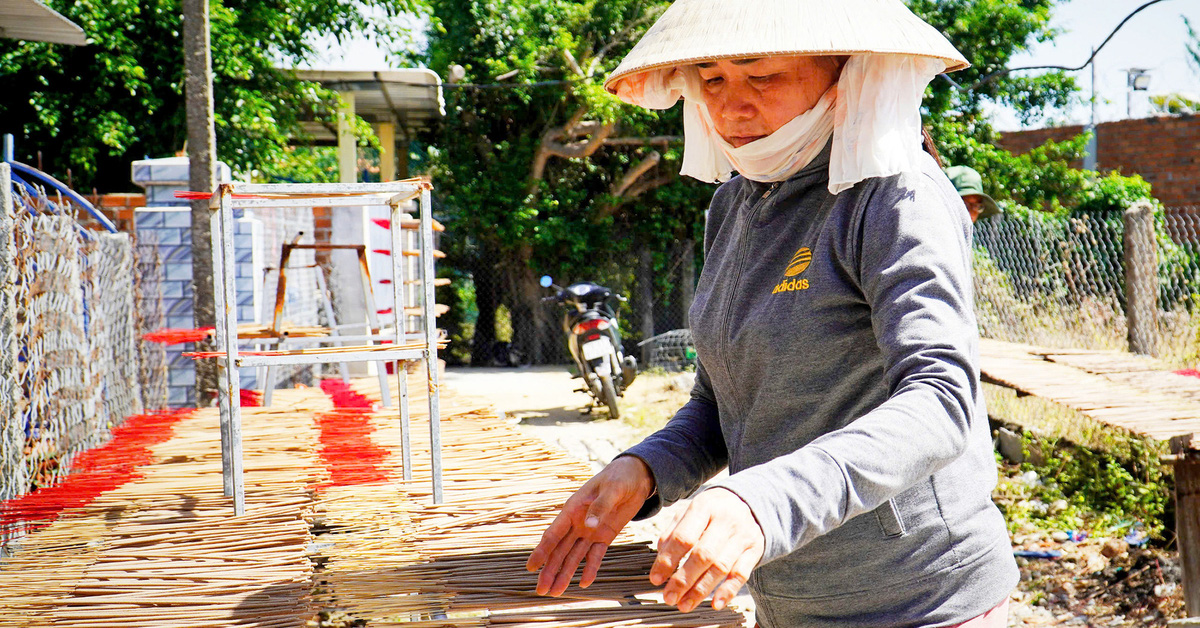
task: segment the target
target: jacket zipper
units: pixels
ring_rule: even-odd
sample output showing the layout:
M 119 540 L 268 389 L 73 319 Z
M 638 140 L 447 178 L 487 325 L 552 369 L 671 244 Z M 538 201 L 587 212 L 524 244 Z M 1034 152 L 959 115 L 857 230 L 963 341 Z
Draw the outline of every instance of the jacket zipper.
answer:
M 723 365 L 727 377 L 732 380 L 732 372 L 728 355 L 728 349 L 730 341 L 730 329 L 732 318 L 732 307 L 748 251 L 748 236 L 759 211 L 767 204 L 767 200 L 782 183 L 776 181 L 763 193 L 755 206 L 751 209 L 742 225 L 738 259 L 732 286 L 726 302 L 720 341 Z

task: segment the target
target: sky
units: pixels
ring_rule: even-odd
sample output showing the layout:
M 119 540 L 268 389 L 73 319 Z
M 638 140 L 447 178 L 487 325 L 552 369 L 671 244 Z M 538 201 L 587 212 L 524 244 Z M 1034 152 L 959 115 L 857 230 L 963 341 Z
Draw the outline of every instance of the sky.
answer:
M 1097 105 L 1096 122 L 1106 122 L 1131 117 L 1145 117 L 1152 114 L 1148 100 L 1149 95 L 1168 93 L 1190 93 L 1193 98 L 1200 98 L 1200 69 L 1190 66 L 1186 46 L 1189 38 L 1182 16 L 1187 16 L 1195 30 L 1200 31 L 1200 0 L 1164 0 L 1141 11 L 1122 27 L 1096 57 L 1095 66 Z M 1149 0 L 1072 0 L 1057 6 L 1051 24 L 1064 31 L 1053 43 L 1036 45 L 1030 52 L 1015 57 L 1010 67 L 1037 65 L 1079 66 L 1125 17 Z M 1135 92 L 1128 103 L 1127 72 L 1131 68 L 1149 69 L 1150 85 L 1148 90 Z M 1081 124 L 1088 122 L 1091 114 L 1089 106 L 1081 105 L 1059 115 L 1059 122 Z M 1010 112 L 996 111 L 994 121 L 999 130 L 1015 130 L 1021 126 Z M 1091 69 L 1085 69 L 1074 74 L 1086 97 L 1091 91 Z
M 1103 122 L 1152 115 L 1148 99 L 1151 94 L 1184 93 L 1200 100 L 1200 69 L 1190 65 L 1186 46 L 1189 39 L 1182 15 L 1200 32 L 1200 0 L 1163 0 L 1136 14 L 1097 55 L 1095 64 L 1096 122 Z M 1051 24 L 1063 31 L 1053 43 L 1036 45 L 1032 50 L 1014 58 L 1011 67 L 1041 65 L 1079 66 L 1126 16 L 1150 0 L 1067 0 L 1056 6 Z M 375 70 L 392 68 L 385 55 L 372 41 L 356 39 L 343 45 L 325 41 L 318 47 L 327 51 L 308 66 L 316 69 Z M 1091 116 L 1090 106 L 1084 104 L 1053 114 L 1051 124 L 1086 124 Z M 1136 91 L 1128 103 L 1127 72 L 1131 67 L 1149 70 L 1150 84 L 1148 91 Z M 1022 127 L 1013 112 L 997 108 L 992 114 L 996 129 L 1012 131 Z M 1074 73 L 1086 99 L 1092 88 L 1090 68 Z M 1045 126 L 1048 122 L 1042 121 L 1032 126 Z

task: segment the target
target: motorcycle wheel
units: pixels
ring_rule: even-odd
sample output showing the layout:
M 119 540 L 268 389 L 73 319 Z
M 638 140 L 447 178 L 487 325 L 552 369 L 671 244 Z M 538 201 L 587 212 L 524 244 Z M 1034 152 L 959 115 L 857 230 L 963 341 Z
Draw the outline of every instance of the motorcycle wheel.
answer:
M 616 392 L 611 375 L 599 375 L 601 386 L 601 401 L 605 403 L 609 411 L 609 415 L 610 419 L 619 419 L 620 413 L 618 405 Z

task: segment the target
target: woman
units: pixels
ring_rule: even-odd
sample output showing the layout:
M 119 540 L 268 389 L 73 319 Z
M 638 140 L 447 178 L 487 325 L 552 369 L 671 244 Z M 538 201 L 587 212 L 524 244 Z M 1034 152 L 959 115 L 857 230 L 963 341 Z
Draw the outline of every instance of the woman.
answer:
M 1018 576 L 1002 516 L 989 499 L 997 477 L 977 367 L 978 339 L 972 310 L 969 219 L 962 202 L 933 159 L 921 150 L 919 104 L 927 83 L 938 73 L 967 66 L 946 40 L 896 0 L 676 0 L 610 77 L 605 87 L 629 103 L 661 109 L 685 99 L 685 175 L 723 183 L 714 196 L 706 224 L 705 263 L 690 315 L 700 366 L 691 399 L 664 428 L 616 459 L 570 498 L 529 559 L 528 568 L 540 571 L 538 593 L 559 595 L 584 559 L 583 586 L 593 581 L 607 547 L 624 524 L 687 496 L 727 465 L 731 475 L 697 494 L 678 523 L 660 539 L 650 581 L 664 586 L 664 600 L 687 612 L 712 592 L 714 608 L 722 608 L 748 581 L 762 626 L 1005 626 L 1008 596 Z

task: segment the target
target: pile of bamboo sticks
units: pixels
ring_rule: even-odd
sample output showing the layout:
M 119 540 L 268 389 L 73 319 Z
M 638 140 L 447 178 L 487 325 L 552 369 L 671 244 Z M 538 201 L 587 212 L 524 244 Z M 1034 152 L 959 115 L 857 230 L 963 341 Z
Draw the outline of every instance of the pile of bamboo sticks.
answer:
M 395 410 L 358 409 L 369 424 L 337 433 L 338 456 L 325 455 L 330 444 L 319 421 L 339 412 L 321 389 L 278 390 L 274 407 L 243 409 L 247 515 L 233 518 L 229 498 L 223 497 L 217 411 L 202 409 L 175 424 L 172 438 L 151 447 L 150 461 L 130 480 L 24 537 L 0 566 L 0 627 L 65 625 L 99 628 L 122 626 L 305 626 L 319 608 L 338 608 L 372 626 L 503 628 L 571 628 L 633 626 L 649 628 L 730 628 L 743 624 L 741 614 L 704 607 L 685 615 L 647 598 L 652 550 L 625 536 L 617 539 L 595 584 L 584 590 L 573 584 L 561 598 L 543 598 L 534 593 L 536 576 L 524 570 L 525 558 L 567 497 L 590 475 L 589 467 L 527 437 L 500 419 L 486 403 L 441 390 L 445 504 L 433 505 L 430 493 L 430 451 L 422 371 L 409 384 L 413 457 L 412 481 L 404 482 L 401 455 L 402 427 Z M 357 446 L 385 453 L 371 464 L 379 471 L 348 483 L 330 481 L 345 474 L 346 450 Z M 373 381 L 354 382 L 358 392 L 378 401 Z
M 663 605 L 629 605 L 631 598 L 653 592 L 647 576 L 655 555 L 649 547 L 622 535 L 609 550 L 597 580 L 589 589 L 578 588 L 576 579 L 561 598 L 544 598 L 535 593 L 536 575 L 524 570 L 528 554 L 568 496 L 591 475 L 590 467 L 524 435 L 500 419 L 486 403 L 442 390 L 443 408 L 452 408 L 441 421 L 446 503 L 433 506 L 426 491 L 429 476 L 426 416 L 421 413 L 421 386 L 412 386 L 413 481 L 393 507 L 380 509 L 381 494 L 347 496 L 322 516 L 341 532 L 317 538 L 333 538 L 325 551 L 328 561 L 320 575 L 325 603 L 338 605 L 374 626 L 414 623 L 432 626 L 731 626 L 742 625 L 741 614 L 703 607 L 685 615 Z M 376 412 L 375 441 L 398 453 L 401 433 L 390 414 Z M 360 381 L 355 388 L 370 397 L 379 398 L 373 382 Z M 399 474 L 399 463 L 393 459 L 389 466 Z
M 177 424 L 173 439 L 153 447 L 154 462 L 141 468 L 141 477 L 105 493 L 85 505 L 65 511 L 54 523 L 21 539 L 12 555 L 0 563 L 0 626 L 34 626 L 65 625 L 93 628 L 125 626 L 302 626 L 314 614 L 311 597 L 312 563 L 310 559 L 312 494 L 308 486 L 325 478 L 304 440 L 313 440 L 311 421 L 303 414 L 253 409 L 245 428 L 248 473 L 255 473 L 255 485 L 247 490 L 248 515 L 230 518 L 231 502 L 222 492 L 217 411 L 203 409 Z M 318 391 L 313 401 L 323 402 Z

